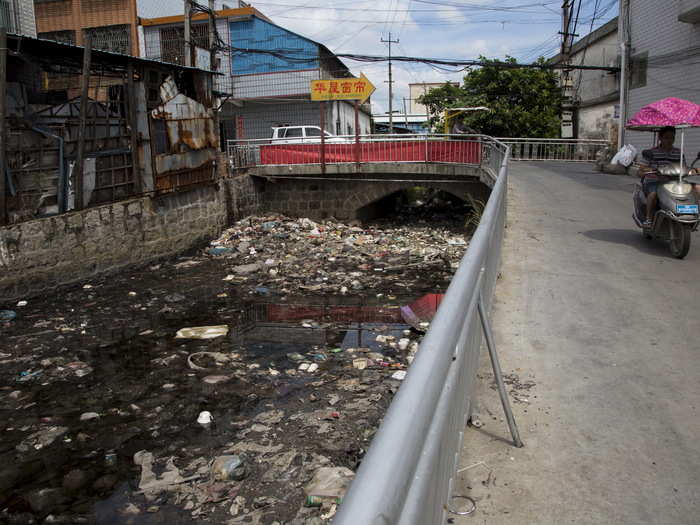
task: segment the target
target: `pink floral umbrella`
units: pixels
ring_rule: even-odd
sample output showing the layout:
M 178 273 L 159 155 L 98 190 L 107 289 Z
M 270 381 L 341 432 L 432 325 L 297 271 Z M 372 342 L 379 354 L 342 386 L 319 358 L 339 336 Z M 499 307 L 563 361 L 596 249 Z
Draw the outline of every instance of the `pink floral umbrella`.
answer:
M 700 127 L 700 105 L 694 103 L 686 100 L 670 97 L 655 102 L 644 107 L 633 117 L 626 124 L 626 129 L 645 131 L 656 131 L 663 127 L 670 126 L 679 128 L 696 127 Z
M 700 105 L 678 98 L 670 97 L 655 102 L 644 107 L 626 123 L 626 129 L 644 131 L 657 131 L 663 127 L 670 126 L 681 130 L 681 164 L 685 165 L 684 129 L 700 126 Z

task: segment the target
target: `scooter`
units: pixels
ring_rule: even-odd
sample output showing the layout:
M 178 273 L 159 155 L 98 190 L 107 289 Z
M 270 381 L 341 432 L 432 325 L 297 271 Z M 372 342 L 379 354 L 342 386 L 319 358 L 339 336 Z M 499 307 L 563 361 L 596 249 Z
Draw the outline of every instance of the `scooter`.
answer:
M 691 238 L 691 233 L 697 230 L 700 223 L 699 204 L 697 195 L 693 189 L 693 184 L 700 184 L 700 175 L 685 176 L 679 163 L 661 166 L 657 171 L 659 179 L 657 192 L 658 200 L 657 209 L 649 226 L 645 226 L 647 198 L 645 194 L 641 183 L 637 183 L 633 194 L 634 210 L 633 219 L 646 239 L 657 239 L 668 241 L 671 254 L 678 259 L 682 259 L 689 253 Z M 700 159 L 700 155 L 693 164 Z

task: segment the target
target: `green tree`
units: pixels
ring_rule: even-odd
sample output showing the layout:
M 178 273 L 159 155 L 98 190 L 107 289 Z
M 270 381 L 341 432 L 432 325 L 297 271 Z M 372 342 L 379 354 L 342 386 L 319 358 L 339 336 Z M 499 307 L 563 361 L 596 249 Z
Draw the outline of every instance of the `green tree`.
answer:
M 443 123 L 443 111 L 448 108 L 486 106 L 491 110 L 466 113 L 464 119 L 465 124 L 483 134 L 500 137 L 534 137 L 551 138 L 558 137 L 560 132 L 561 89 L 558 85 L 557 76 L 550 70 L 517 67 L 517 60 L 508 56 L 505 61 L 480 58 L 487 65 L 471 70 L 465 77 L 461 87 L 448 84 L 432 90 L 420 97 L 418 101 L 427 106 L 432 117 L 430 124 L 440 129 Z M 540 58 L 538 63 L 545 64 L 544 59 Z

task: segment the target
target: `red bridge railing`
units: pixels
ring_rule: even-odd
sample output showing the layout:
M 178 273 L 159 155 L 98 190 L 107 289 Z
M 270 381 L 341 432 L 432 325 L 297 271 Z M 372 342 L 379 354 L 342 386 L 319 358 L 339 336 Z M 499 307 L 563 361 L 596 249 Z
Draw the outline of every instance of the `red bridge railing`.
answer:
M 332 137 L 322 144 L 319 138 L 300 139 L 296 141 L 263 139 L 249 140 L 233 140 L 228 142 L 228 154 L 231 167 L 237 169 L 274 165 L 333 164 L 400 163 L 444 163 L 480 166 L 488 155 L 486 146 L 492 139 L 478 135 L 372 135 Z

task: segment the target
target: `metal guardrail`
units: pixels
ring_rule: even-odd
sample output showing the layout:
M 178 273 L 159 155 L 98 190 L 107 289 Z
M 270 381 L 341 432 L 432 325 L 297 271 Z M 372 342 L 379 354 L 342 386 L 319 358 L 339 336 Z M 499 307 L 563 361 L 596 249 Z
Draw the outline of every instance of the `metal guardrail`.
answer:
M 556 161 L 579 162 L 596 162 L 598 153 L 612 147 L 611 142 L 604 140 L 582 139 L 552 139 L 530 138 L 498 138 L 498 140 L 510 147 L 511 154 L 510 161 Z
M 483 317 L 489 311 L 499 267 L 502 240 L 504 235 L 509 151 L 507 146 L 495 140 L 488 145 L 491 162 L 500 164 L 499 174 L 477 229 L 405 380 L 397 392 L 380 427 L 334 520 L 334 525 L 427 525 L 445 523 L 462 439 L 470 415 L 474 409 L 474 388 L 483 336 L 489 320 Z
M 321 145 L 319 138 L 303 139 L 291 143 L 286 139 L 273 140 L 269 139 L 231 140 L 227 142 L 227 150 L 231 169 L 240 169 L 271 165 L 326 164 L 359 164 L 384 162 L 399 163 L 442 163 L 481 166 L 489 163 L 492 138 L 482 135 L 404 134 L 378 134 L 354 136 L 334 136 Z M 491 175 L 496 176 L 498 168 Z

